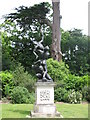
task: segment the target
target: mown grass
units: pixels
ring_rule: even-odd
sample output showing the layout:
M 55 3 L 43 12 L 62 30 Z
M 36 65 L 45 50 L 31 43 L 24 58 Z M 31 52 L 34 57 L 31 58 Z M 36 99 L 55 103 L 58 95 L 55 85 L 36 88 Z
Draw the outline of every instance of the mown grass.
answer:
M 65 118 L 88 118 L 88 104 L 57 104 L 56 103 L 57 109 L 64 117 Z
M 88 118 L 88 104 L 56 104 L 57 110 L 62 114 L 64 118 Z M 33 110 L 33 105 L 31 104 L 2 104 L 2 118 L 26 118 L 26 116 L 30 114 L 30 110 Z

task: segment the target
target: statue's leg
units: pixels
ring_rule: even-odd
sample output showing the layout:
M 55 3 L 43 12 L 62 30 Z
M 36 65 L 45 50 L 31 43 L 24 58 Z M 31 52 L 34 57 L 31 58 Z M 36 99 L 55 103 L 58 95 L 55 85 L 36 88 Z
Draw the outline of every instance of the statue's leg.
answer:
M 47 72 L 46 77 L 49 81 L 53 81 L 49 74 Z
M 34 50 L 33 52 L 36 57 L 37 60 L 38 56 L 35 52 Z
M 42 74 L 41 73 L 37 73 L 36 76 L 40 79 L 42 79 Z

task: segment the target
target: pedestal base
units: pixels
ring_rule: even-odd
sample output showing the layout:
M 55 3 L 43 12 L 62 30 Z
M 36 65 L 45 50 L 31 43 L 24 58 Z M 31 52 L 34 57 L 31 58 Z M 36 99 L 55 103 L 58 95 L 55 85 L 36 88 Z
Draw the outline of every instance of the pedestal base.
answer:
M 62 115 L 61 116 L 59 112 L 57 112 L 56 107 L 56 105 L 54 103 L 54 89 L 55 83 L 51 82 L 38 82 L 34 85 L 36 85 L 36 102 L 34 106 L 34 110 L 32 112 L 31 110 L 30 116 L 33 118 L 63 118 Z
M 32 110 L 30 114 L 31 118 L 63 118 L 63 116 L 59 113 L 61 112 L 56 111 L 56 105 L 55 104 L 47 105 L 41 105 L 43 104 L 39 105 L 35 104 L 37 105 L 34 105 L 34 109 L 33 112 Z
M 38 113 L 43 114 L 41 113 L 46 114 L 52 114 L 56 113 L 56 108 L 55 104 L 51 104 L 50 106 L 50 104 L 46 105 L 42 104 L 44 105 L 40 104 L 42 105 L 37 104 L 35 105 L 34 106 L 34 113 Z
M 62 114 L 61 116 L 60 114 L 61 113 L 57 112 L 53 114 L 48 114 L 40 113 L 36 113 L 32 111 L 31 112 L 30 114 L 31 118 L 63 118 Z

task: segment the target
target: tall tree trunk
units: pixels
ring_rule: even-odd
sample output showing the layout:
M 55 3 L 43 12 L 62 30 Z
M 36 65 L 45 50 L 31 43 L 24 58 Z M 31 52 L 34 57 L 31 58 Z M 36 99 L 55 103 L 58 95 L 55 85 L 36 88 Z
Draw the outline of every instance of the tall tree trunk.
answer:
M 53 8 L 53 19 L 52 32 L 52 53 L 51 51 L 52 55 L 52 56 L 55 60 L 60 61 L 62 59 L 61 46 L 61 38 L 60 25 L 61 16 L 60 15 L 60 0 L 52 0 Z

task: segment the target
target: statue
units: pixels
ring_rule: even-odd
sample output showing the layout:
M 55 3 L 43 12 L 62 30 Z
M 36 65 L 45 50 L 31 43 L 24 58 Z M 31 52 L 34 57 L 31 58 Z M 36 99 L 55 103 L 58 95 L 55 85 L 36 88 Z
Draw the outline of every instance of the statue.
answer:
M 47 72 L 47 68 L 46 59 L 48 58 L 49 54 L 48 49 L 49 51 L 49 47 L 47 46 L 44 47 L 43 42 L 43 37 L 42 35 L 42 40 L 38 42 L 34 39 L 31 40 L 34 46 L 33 52 L 36 57 L 36 61 L 35 61 L 33 66 L 32 64 L 32 67 L 35 71 L 36 72 L 36 76 L 37 76 L 39 80 L 37 81 L 42 82 L 52 82 L 53 80 L 52 79 Z

